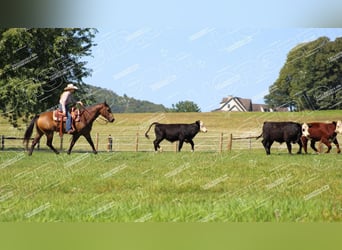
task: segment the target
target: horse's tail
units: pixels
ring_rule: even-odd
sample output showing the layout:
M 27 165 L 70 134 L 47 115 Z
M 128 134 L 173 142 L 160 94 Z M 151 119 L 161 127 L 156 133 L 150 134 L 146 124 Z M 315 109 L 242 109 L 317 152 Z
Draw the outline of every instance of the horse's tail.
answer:
M 29 140 L 30 140 L 33 130 L 36 120 L 39 118 L 39 115 L 36 115 L 32 120 L 29 125 L 25 133 L 24 138 L 24 143 L 26 143 L 26 148 L 27 148 Z
M 157 122 L 153 122 L 149 127 L 147 131 L 145 132 L 145 136 L 148 140 L 149 138 L 149 137 L 148 133 L 153 125 L 160 124 Z

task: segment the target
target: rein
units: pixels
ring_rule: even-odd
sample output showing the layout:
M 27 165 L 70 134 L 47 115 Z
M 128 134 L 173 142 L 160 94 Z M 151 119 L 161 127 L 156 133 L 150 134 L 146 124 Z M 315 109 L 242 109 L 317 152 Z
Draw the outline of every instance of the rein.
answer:
M 101 116 L 99 116 L 94 120 L 97 121 L 99 124 L 104 125 L 108 124 L 108 120 L 100 115 Z M 99 121 L 102 120 L 101 122 Z

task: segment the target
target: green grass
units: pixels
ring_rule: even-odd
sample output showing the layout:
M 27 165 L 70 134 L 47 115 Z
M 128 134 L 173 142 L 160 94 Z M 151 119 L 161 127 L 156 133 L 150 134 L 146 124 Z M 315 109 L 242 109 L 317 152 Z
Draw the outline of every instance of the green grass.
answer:
M 141 221 L 185 222 L 278 221 L 286 222 L 305 221 L 342 221 L 341 158 L 338 154 L 324 155 L 297 155 L 289 156 L 285 151 L 267 157 L 262 150 L 251 151 L 243 150 L 224 154 L 199 152 L 192 153 L 188 152 L 177 153 L 167 152 L 162 153 L 138 152 L 103 153 L 98 155 L 82 153 L 55 155 L 49 152 L 40 152 L 30 157 L 18 152 L 8 152 L 0 154 L 0 188 L 0 221 L 61 221 L 65 222 L 92 221 L 136 222 Z

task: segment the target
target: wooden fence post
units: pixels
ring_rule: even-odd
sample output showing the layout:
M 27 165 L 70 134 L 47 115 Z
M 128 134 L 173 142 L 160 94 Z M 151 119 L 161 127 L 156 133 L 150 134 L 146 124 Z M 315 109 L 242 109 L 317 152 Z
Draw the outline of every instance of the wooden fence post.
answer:
M 228 144 L 227 148 L 229 152 L 232 150 L 233 135 L 231 133 L 228 138 Z
M 219 148 L 219 152 L 222 153 L 223 145 L 223 134 L 222 131 L 220 135 Z
M 63 149 L 63 133 L 60 137 L 60 151 L 64 150 Z
M 138 152 L 139 144 L 139 132 L 136 133 L 135 148 L 135 152 Z
M 108 139 L 107 150 L 108 152 L 112 152 L 112 146 L 113 140 L 111 136 L 111 134 L 109 134 Z
M 1 137 L 1 150 L 4 150 L 5 142 L 5 137 L 3 134 Z
M 99 136 L 99 133 L 96 133 L 96 140 L 95 138 L 96 142 L 95 141 L 96 145 L 95 148 L 97 152 L 98 150 Z

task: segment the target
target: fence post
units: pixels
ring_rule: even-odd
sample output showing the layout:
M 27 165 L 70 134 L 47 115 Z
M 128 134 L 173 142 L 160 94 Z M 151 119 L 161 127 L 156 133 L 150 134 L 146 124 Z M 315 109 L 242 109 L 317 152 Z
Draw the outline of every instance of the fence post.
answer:
M 227 148 L 229 152 L 232 150 L 233 135 L 231 133 L 228 138 L 228 144 Z
M 99 135 L 99 133 L 96 133 L 96 149 L 95 147 L 96 151 L 98 151 Z
M 3 134 L 1 137 L 1 150 L 4 150 L 5 141 L 5 137 Z
M 111 136 L 111 134 L 109 134 L 108 139 L 107 151 L 110 152 L 112 152 L 112 146 L 113 140 Z
M 63 133 L 60 137 L 60 151 L 64 150 L 63 149 L 63 137 L 64 139 L 63 135 Z
M 139 142 L 139 132 L 136 133 L 135 148 L 135 152 L 138 152 Z
M 220 135 L 219 148 L 219 152 L 222 153 L 223 143 L 223 134 L 222 131 Z

